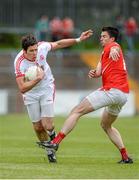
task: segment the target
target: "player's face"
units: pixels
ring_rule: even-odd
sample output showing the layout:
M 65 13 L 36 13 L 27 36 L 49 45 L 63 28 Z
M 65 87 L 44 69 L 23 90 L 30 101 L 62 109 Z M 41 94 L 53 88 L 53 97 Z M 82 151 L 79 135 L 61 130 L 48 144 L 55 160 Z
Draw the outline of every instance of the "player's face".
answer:
M 24 50 L 24 53 L 25 57 L 31 61 L 35 61 L 37 56 L 38 46 L 36 43 L 35 45 L 31 46 L 28 47 L 27 51 Z
M 103 47 L 110 43 L 111 42 L 115 41 L 114 40 L 114 39 L 112 36 L 111 38 L 107 31 L 102 31 L 100 39 L 100 42 Z

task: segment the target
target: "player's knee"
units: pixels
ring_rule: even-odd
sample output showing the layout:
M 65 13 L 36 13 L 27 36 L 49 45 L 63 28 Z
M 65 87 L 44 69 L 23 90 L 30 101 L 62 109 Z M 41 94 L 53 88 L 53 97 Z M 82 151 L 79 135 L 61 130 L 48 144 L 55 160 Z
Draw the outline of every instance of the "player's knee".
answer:
M 54 127 L 55 128 L 53 123 L 48 123 L 47 125 L 46 123 L 45 129 L 46 127 L 47 131 L 53 131 Z
M 53 118 L 46 118 L 48 119 L 43 119 L 42 121 L 42 125 L 44 129 L 48 131 L 52 131 L 54 128 L 54 123 L 52 119 Z

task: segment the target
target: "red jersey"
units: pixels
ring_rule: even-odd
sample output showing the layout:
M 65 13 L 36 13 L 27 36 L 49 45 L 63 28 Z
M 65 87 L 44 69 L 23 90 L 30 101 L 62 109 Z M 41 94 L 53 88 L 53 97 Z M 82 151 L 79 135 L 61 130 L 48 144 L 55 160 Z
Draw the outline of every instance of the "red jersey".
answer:
M 115 42 L 112 42 L 104 47 L 104 51 L 103 51 L 101 59 L 102 71 L 102 81 L 103 85 L 102 89 L 108 90 L 112 88 L 115 88 L 120 90 L 126 93 L 130 92 L 129 91 L 129 89 L 127 77 L 127 72 L 123 55 L 121 48 L 119 44 Z M 118 60 L 116 61 L 112 60 L 112 58 L 109 58 L 110 50 L 112 46 L 116 46 L 120 48 L 120 56 Z

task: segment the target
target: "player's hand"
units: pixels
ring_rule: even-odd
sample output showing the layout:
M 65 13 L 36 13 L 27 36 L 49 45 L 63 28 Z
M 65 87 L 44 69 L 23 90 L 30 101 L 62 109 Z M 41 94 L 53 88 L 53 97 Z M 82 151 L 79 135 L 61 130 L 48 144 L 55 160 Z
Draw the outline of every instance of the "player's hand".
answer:
M 90 79 L 93 78 L 97 77 L 96 76 L 96 70 L 93 69 L 89 71 L 88 76 Z
M 37 70 L 37 79 L 42 80 L 43 79 L 45 74 L 42 68 L 40 67 L 38 67 Z
M 115 61 L 119 60 L 120 55 L 120 51 L 119 47 L 113 47 L 110 49 L 109 58 L 113 58 L 111 59 Z
M 81 41 L 88 39 L 91 35 L 92 36 L 93 35 L 93 31 L 91 29 L 83 32 L 82 33 L 80 37 L 79 36 L 80 40 Z

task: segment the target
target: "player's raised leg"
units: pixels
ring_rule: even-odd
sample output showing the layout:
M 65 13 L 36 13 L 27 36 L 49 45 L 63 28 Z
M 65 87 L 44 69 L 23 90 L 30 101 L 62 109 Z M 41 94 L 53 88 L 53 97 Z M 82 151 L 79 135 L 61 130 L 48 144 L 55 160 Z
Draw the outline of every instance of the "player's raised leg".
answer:
M 61 130 L 61 132 L 65 134 L 66 136 L 76 125 L 76 124 L 81 116 L 83 116 L 83 115 L 93 111 L 93 108 L 89 101 L 85 98 L 81 103 L 74 108 L 73 108 L 65 122 Z
M 67 134 L 71 132 L 76 125 L 80 117 L 83 116 L 83 115 L 93 111 L 94 110 L 91 104 L 88 100 L 88 99 L 85 98 L 81 103 L 74 108 L 73 109 L 70 113 L 68 117 L 64 123 L 64 124 L 61 130 L 55 138 L 49 143 L 50 142 L 46 142 L 44 143 L 44 147 L 46 146 L 48 148 L 54 148 L 52 149 L 56 150 L 58 149 L 58 145 L 64 138 Z

